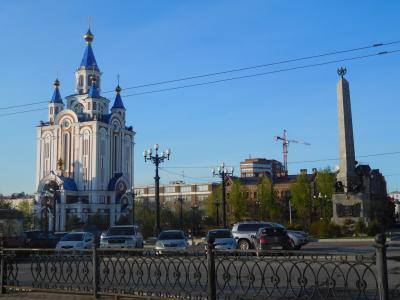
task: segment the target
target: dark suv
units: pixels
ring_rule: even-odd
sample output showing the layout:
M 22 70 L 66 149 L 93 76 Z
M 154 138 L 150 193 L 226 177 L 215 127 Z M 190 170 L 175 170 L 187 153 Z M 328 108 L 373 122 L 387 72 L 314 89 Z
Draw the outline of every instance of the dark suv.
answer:
M 284 227 L 280 226 L 269 226 L 267 227 L 260 228 L 255 236 L 253 236 L 254 243 L 256 250 L 280 249 L 288 249 L 289 245 L 289 238 L 286 231 Z
M 55 248 L 56 245 L 59 239 L 59 238 L 52 233 L 43 231 L 26 231 L 25 234 L 26 235 L 25 246 L 28 248 Z
M 260 228 L 269 227 L 274 227 L 274 223 L 267 222 L 251 221 L 245 221 L 243 222 L 239 222 L 234 224 L 232 228 L 232 233 L 238 244 L 238 248 L 242 250 L 246 250 L 251 249 L 256 247 L 254 238 Z

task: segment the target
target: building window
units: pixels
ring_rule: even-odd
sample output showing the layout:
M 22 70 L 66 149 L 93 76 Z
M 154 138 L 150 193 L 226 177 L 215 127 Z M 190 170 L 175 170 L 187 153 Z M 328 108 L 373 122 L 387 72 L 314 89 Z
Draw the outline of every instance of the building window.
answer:
M 148 194 L 154 194 L 155 193 L 155 189 L 153 188 L 149 188 L 148 190 Z
M 53 107 L 50 107 L 50 114 L 53 114 Z
M 80 75 L 79 78 L 79 80 L 78 84 L 81 88 L 83 85 L 83 75 Z
M 183 186 L 180 188 L 180 192 L 191 192 L 191 186 Z
M 97 103 L 95 102 L 93 102 L 93 110 L 97 110 Z
M 65 133 L 63 137 L 63 154 L 64 170 L 68 171 L 69 170 L 70 158 L 70 138 L 69 133 Z
M 175 187 L 173 186 L 168 186 L 170 187 L 165 187 L 165 193 L 174 193 L 175 191 Z
M 208 190 L 208 185 L 197 185 L 196 187 L 196 191 L 201 192 L 208 191 L 209 189 Z

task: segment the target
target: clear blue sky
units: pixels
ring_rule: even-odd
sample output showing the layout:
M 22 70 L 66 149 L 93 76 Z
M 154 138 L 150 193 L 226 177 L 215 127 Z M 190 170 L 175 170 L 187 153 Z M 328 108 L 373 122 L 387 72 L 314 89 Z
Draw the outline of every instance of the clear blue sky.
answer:
M 399 1 L 226 1 L 97 1 L 3 1 L 0 5 L 0 36 L 2 40 L 0 51 L 0 107 L 50 99 L 53 91 L 52 84 L 58 71 L 63 97 L 74 92 L 74 72 L 82 57 L 85 45 L 82 37 L 87 28 L 87 17 L 92 15 L 94 39 L 93 48 L 98 63 L 103 73 L 103 91 L 115 88 L 117 74 L 121 74 L 121 85 L 125 87 L 240 67 L 248 66 L 384 42 L 400 40 Z M 135 175 L 136 185 L 153 183 L 153 166 L 142 159 L 142 150 L 155 143 L 172 148 L 172 157 L 164 166 L 201 166 L 210 167 L 224 161 L 229 165 L 238 166 L 240 161 L 250 155 L 282 160 L 281 145 L 272 138 L 286 128 L 290 137 L 309 141 L 312 146 L 290 145 L 289 161 L 303 161 L 338 157 L 338 133 L 336 99 L 337 67 L 347 66 L 351 90 L 356 155 L 400 151 L 400 143 L 398 127 L 400 86 L 399 82 L 400 54 L 392 55 L 205 86 L 132 97 L 123 98 L 127 111 L 127 122 L 136 129 Z M 35 192 L 36 126 L 40 120 L 47 120 L 46 110 L 11 116 L 0 116 L 1 139 L 0 156 L 0 194 L 20 191 Z M 388 190 L 398 189 L 400 177 L 399 162 L 400 154 L 358 159 L 382 171 L 388 181 Z M 297 173 L 300 168 L 336 166 L 335 160 L 322 162 L 289 164 L 289 173 Z M 184 168 L 185 175 L 206 180 L 211 174 L 210 168 Z M 166 182 L 183 178 L 161 171 L 162 181 Z M 127 91 L 123 94 L 179 85 L 178 84 Z M 181 174 L 184 169 L 176 168 L 167 171 Z M 400 49 L 399 43 L 385 49 Z M 262 71 L 274 70 L 280 67 L 262 68 Z M 48 107 L 44 104 L 24 109 Z M 244 75 L 261 71 L 257 70 L 240 73 Z M 17 110 L 0 110 L 1 114 Z M 322 62 L 330 58 L 323 58 L 313 62 Z M 337 57 L 352 57 L 357 53 Z M 380 50 L 359 52 L 365 54 Z M 289 65 L 302 65 L 306 62 Z

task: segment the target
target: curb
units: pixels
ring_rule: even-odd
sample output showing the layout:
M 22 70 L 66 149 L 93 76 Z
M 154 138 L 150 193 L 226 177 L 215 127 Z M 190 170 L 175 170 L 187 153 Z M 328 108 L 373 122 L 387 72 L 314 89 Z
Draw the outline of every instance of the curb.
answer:
M 368 238 L 364 239 L 316 239 L 309 242 L 322 242 L 320 243 L 329 242 L 373 242 L 375 241 L 374 238 Z

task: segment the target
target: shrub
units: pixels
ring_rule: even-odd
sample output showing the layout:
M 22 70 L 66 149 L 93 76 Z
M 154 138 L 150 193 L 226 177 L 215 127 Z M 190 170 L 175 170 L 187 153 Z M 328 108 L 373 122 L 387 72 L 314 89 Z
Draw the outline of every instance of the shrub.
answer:
M 319 237 L 320 238 L 329 238 L 340 237 L 341 235 L 341 227 L 329 221 L 321 220 L 323 221 L 319 221 L 313 222 L 310 226 L 310 232 L 311 234 Z
M 359 235 L 366 233 L 366 230 L 367 228 L 363 218 L 359 218 L 355 225 L 355 232 L 358 236 Z
M 370 236 L 374 236 L 382 231 L 383 227 L 381 223 L 380 223 L 375 219 L 372 221 L 371 221 L 367 228 L 367 234 Z

